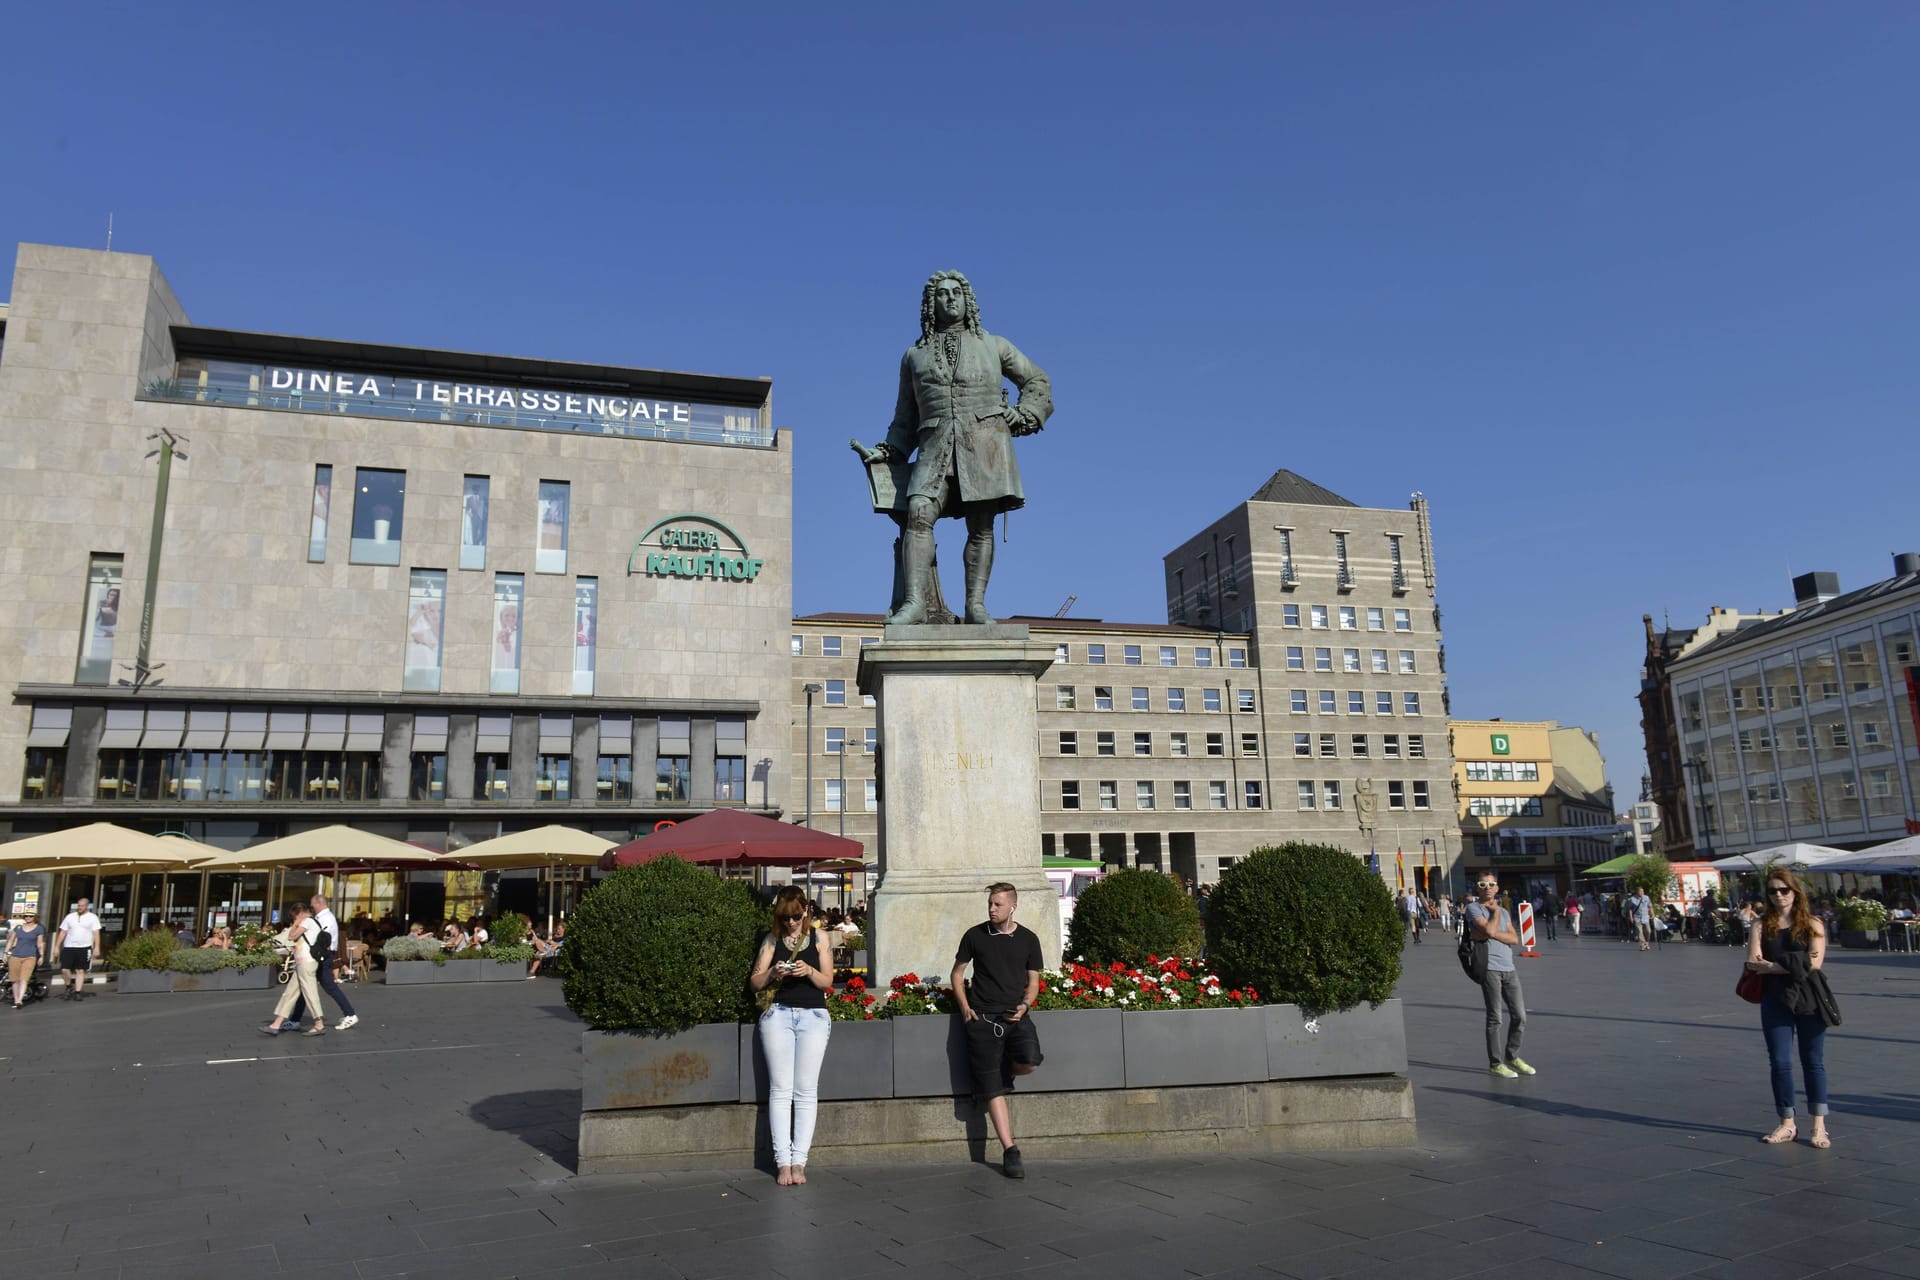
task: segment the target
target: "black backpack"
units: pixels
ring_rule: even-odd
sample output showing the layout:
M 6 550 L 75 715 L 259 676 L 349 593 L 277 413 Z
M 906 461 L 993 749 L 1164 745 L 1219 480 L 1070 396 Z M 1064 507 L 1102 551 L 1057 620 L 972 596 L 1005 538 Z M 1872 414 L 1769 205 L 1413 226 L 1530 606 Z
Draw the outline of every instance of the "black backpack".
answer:
M 330 956 L 333 949 L 333 941 L 331 933 L 316 921 L 316 938 L 310 945 L 310 953 L 317 959 Z
M 1474 941 L 1471 921 L 1464 922 L 1461 938 L 1457 948 L 1457 956 L 1466 975 L 1477 984 L 1484 983 L 1487 971 L 1487 952 L 1485 943 Z

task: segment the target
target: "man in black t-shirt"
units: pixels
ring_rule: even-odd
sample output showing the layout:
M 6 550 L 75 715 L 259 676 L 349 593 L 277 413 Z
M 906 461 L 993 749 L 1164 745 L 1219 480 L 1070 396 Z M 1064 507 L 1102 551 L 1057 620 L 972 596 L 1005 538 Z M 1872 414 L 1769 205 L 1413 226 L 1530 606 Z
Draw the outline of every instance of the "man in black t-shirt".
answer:
M 988 920 L 967 930 L 960 941 L 950 981 L 963 1022 L 976 1100 L 983 1103 L 1003 1148 L 1003 1170 L 1009 1178 L 1024 1178 L 1024 1167 L 1012 1134 L 1006 1096 L 1013 1088 L 1013 1077 L 1029 1074 L 1044 1061 L 1030 1009 L 1038 994 L 1043 962 L 1038 935 L 1012 921 L 1018 894 L 1013 884 L 1002 882 L 989 885 Z M 964 983 L 969 964 L 973 967 L 971 988 Z

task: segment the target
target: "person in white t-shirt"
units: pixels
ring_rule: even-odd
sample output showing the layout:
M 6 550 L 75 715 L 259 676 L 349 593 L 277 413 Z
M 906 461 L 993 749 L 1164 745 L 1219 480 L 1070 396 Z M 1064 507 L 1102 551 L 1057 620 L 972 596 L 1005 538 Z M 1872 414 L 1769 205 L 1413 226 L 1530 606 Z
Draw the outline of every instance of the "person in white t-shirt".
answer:
M 312 1015 L 312 1025 L 301 1034 L 310 1036 L 326 1034 L 316 979 L 318 966 L 314 949 L 321 931 L 309 905 L 296 902 L 289 907 L 290 925 L 279 938 L 293 951 L 295 961 L 294 980 L 283 986 L 271 1021 L 259 1029 L 265 1034 L 278 1035 L 297 1002 L 303 1001 Z
M 67 986 L 65 999 L 76 1000 L 95 993 L 84 990 L 85 977 L 98 953 L 102 921 L 91 909 L 90 899 L 82 897 L 62 920 L 55 942 L 60 964 Z
M 314 921 L 329 945 L 324 954 L 316 951 L 317 968 L 316 981 L 319 988 L 330 996 L 343 1014 L 336 1024 L 336 1029 L 343 1030 L 351 1029 L 359 1020 L 353 1006 L 340 987 L 334 973 L 334 960 L 344 949 L 339 923 L 325 895 L 315 893 L 310 900 Z M 319 1011 L 316 1007 L 313 1011 L 317 1018 Z

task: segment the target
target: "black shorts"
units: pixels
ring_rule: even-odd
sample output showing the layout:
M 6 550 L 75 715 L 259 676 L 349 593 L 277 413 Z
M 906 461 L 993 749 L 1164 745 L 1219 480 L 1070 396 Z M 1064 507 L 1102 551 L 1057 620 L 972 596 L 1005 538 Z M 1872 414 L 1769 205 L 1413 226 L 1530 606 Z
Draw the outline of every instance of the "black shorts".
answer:
M 90 969 L 92 954 L 92 948 L 85 946 L 63 946 L 60 950 L 60 968 L 64 971 L 86 971 Z
M 970 1069 L 976 1100 L 983 1101 L 1013 1092 L 1013 1064 L 1039 1066 L 1044 1060 L 1033 1015 L 1030 1010 L 1022 1019 L 1013 1022 L 1003 1014 L 983 1014 L 964 1024 Z

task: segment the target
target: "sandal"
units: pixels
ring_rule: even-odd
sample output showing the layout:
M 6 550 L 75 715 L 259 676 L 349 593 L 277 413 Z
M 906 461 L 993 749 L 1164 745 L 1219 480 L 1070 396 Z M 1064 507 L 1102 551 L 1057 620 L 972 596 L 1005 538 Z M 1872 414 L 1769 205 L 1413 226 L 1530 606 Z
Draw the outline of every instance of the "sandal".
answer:
M 1783 1122 L 1771 1132 L 1761 1137 L 1762 1142 L 1771 1145 L 1777 1145 L 1792 1142 L 1797 1135 L 1796 1123 L 1792 1120 L 1788 1120 Z
M 1810 1138 L 1810 1145 L 1817 1149 L 1828 1149 L 1832 1146 L 1829 1132 L 1821 1131 L 1813 1134 Z

